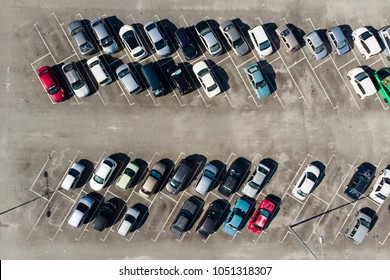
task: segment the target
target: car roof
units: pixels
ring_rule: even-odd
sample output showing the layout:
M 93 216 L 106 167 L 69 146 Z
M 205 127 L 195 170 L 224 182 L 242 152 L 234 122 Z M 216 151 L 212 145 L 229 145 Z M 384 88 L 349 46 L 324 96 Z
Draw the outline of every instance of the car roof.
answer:
M 247 212 L 248 211 L 250 207 L 250 203 L 245 199 L 243 198 L 239 198 L 236 202 L 234 206 L 234 208 L 237 208 L 243 210 L 245 212 Z
M 305 35 L 305 38 L 310 39 L 310 40 L 313 44 L 314 46 L 318 46 L 322 44 L 323 43 L 317 32 L 318 31 L 313 31 Z

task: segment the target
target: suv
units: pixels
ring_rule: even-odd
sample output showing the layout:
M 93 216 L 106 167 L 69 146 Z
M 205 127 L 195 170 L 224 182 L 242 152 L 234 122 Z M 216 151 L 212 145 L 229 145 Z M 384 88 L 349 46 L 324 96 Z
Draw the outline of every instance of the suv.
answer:
M 181 95 L 184 95 L 192 91 L 192 87 L 190 83 L 186 73 L 185 72 L 186 70 L 183 71 L 178 65 L 174 64 L 167 69 L 167 72 L 177 88 L 178 88 Z
M 344 193 L 351 198 L 357 201 L 360 197 L 367 189 L 373 180 L 375 175 L 376 167 L 370 163 L 366 162 L 362 164 L 356 169 L 356 170 L 353 176 L 348 184 L 346 189 Z
M 179 28 L 174 33 L 177 44 L 178 44 L 187 60 L 189 60 L 193 59 L 198 56 L 198 52 L 196 48 L 186 32 L 187 31 L 183 28 Z
M 100 210 L 98 215 L 94 223 L 93 224 L 93 228 L 98 231 L 103 231 L 111 218 L 114 216 L 115 212 L 117 209 L 117 207 L 115 203 L 111 201 L 108 201 L 107 203 L 103 205 L 103 206 Z
M 92 29 L 95 34 L 98 41 L 103 50 L 106 54 L 111 54 L 116 53 L 119 49 L 117 44 L 113 38 L 109 35 L 107 28 L 102 18 L 96 18 L 90 22 Z
M 368 233 L 370 229 L 372 220 L 371 217 L 359 210 L 355 215 L 356 217 L 353 221 L 350 226 L 346 231 L 346 235 L 350 238 L 354 240 L 358 244 L 362 243 L 365 237 Z
M 284 25 L 282 26 L 277 28 L 275 31 L 279 38 L 283 43 L 287 51 L 292 52 L 294 52 L 301 48 L 296 38 L 291 30 L 288 26 L 289 25 Z
M 202 207 L 204 203 L 202 199 L 196 196 L 192 196 L 187 200 L 184 203 L 176 217 L 173 222 L 170 228 L 170 231 L 175 234 L 179 236 L 180 236 L 192 226 Z
M 314 59 L 319 60 L 323 58 L 328 55 L 328 52 L 322 40 L 318 34 L 317 31 L 313 31 L 303 36 L 305 42 L 309 49 Z
M 182 159 L 173 173 L 173 175 L 169 180 L 166 186 L 167 191 L 172 194 L 176 194 L 184 188 L 189 182 L 188 182 L 192 174 L 193 168 L 193 164 L 188 161 L 188 160 L 184 159 L 183 160 Z
M 246 166 L 243 161 L 245 159 L 241 158 L 237 158 L 231 165 L 227 173 L 227 175 L 224 181 L 218 189 L 218 191 L 222 194 L 226 196 L 230 196 L 233 193 L 237 191 L 240 186 L 247 171 L 250 166 Z
M 68 24 L 68 30 L 70 34 L 76 43 L 82 55 L 88 55 L 93 53 L 96 51 L 93 45 L 87 35 L 86 31 L 83 26 L 81 22 L 77 20 L 73 21 Z

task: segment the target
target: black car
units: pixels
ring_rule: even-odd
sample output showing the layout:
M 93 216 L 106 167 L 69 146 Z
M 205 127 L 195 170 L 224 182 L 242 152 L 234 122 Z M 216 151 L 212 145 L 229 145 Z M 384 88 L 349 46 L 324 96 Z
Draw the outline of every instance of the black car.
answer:
M 189 182 L 192 177 L 194 169 L 194 165 L 189 161 L 186 159 L 182 159 L 179 163 L 169 179 L 168 183 L 166 185 L 166 190 L 171 194 L 176 194 L 182 190 L 183 188 L 187 187 Z
M 180 236 L 185 232 L 190 229 L 194 222 L 198 216 L 199 213 L 203 206 L 204 202 L 202 199 L 196 196 L 192 196 L 187 200 L 184 203 L 179 212 L 175 218 L 170 228 L 170 231 L 175 234 L 179 236 Z
M 184 69 L 184 72 L 178 65 L 174 64 L 167 69 L 167 71 L 172 80 L 177 88 L 178 88 L 181 95 L 184 95 L 192 91 L 192 87 L 187 75 Z
M 346 189 L 344 193 L 351 198 L 355 200 L 359 199 L 361 195 L 365 192 L 373 180 L 375 176 L 376 167 L 370 163 L 366 162 L 364 162 L 357 168 Z
M 202 238 L 208 238 L 208 236 L 216 231 L 222 222 L 222 219 L 228 202 L 223 200 L 214 200 L 210 205 L 199 224 L 197 230 L 197 234 Z
M 110 220 L 114 215 L 114 214 L 117 209 L 117 208 L 116 204 L 111 201 L 109 201 L 105 204 L 104 204 L 99 213 L 94 223 L 93 222 L 93 227 L 94 229 L 99 231 L 103 231 Z
M 198 56 L 198 52 L 196 48 L 194 43 L 191 40 L 186 32 L 185 28 L 180 28 L 176 30 L 175 34 L 175 38 L 180 48 L 182 49 L 183 53 L 187 60 L 189 60 L 193 59 Z
M 249 169 L 250 167 L 250 161 L 249 163 L 243 158 L 238 158 L 232 163 L 223 182 L 218 189 L 218 191 L 222 194 L 226 196 L 230 196 L 230 195 L 238 190 L 242 182 L 245 175 Z

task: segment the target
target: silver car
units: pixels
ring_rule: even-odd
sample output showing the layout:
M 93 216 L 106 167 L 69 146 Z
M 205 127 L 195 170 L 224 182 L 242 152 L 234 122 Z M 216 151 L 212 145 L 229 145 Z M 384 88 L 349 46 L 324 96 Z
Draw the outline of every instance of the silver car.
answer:
M 390 25 L 389 25 L 380 29 L 378 32 L 384 46 L 384 51 L 386 55 L 388 61 L 389 60 L 390 62 Z
M 103 49 L 103 51 L 107 54 L 111 54 L 116 53 L 119 49 L 117 44 L 113 38 L 109 35 L 107 28 L 102 18 L 97 18 L 93 20 L 90 22 L 92 29 L 93 30 L 100 45 Z
M 134 76 L 128 65 L 124 64 L 121 65 L 116 68 L 116 74 L 118 78 L 127 91 L 131 94 L 135 94 L 139 93 L 142 89 L 142 88 L 137 81 Z
M 356 214 L 354 219 L 350 226 L 346 231 L 346 235 L 357 243 L 359 244 L 362 243 L 365 237 L 368 233 L 370 229 L 372 220 L 371 217 L 359 210 Z
M 318 60 L 323 58 L 328 55 L 328 52 L 322 40 L 316 31 L 312 31 L 303 37 L 314 59 Z
M 211 56 L 215 56 L 221 54 L 222 52 L 222 47 L 216 36 L 207 21 L 201 21 L 195 25 L 195 29 L 204 46 Z
M 279 38 L 283 43 L 287 51 L 292 52 L 294 52 L 301 48 L 300 47 L 299 43 L 291 30 L 287 25 L 283 25 L 283 26 L 278 27 L 275 31 Z
M 81 22 L 77 20 L 75 20 L 68 24 L 68 30 L 70 34 L 76 43 L 82 55 L 88 55 L 93 53 L 96 51 L 88 36 L 86 31 L 83 26 Z
M 89 95 L 90 91 L 88 86 L 82 77 L 75 63 L 74 62 L 70 62 L 63 65 L 62 68 L 63 71 L 67 80 L 76 96 L 80 98 L 83 98 Z
M 201 194 L 205 195 L 211 188 L 214 184 L 217 178 L 218 168 L 209 162 L 205 167 L 201 176 L 195 188 L 196 191 Z
M 339 26 L 337 26 L 330 29 L 326 32 L 327 37 L 330 43 L 335 54 L 340 55 L 347 53 L 350 49 L 348 42 L 344 34 Z
M 263 188 L 266 182 L 265 180 L 269 174 L 270 170 L 270 168 L 265 165 L 261 163 L 259 163 L 256 168 L 255 172 L 253 176 L 247 183 L 243 189 L 242 192 L 246 195 L 252 198 Z
M 161 57 L 165 57 L 169 55 L 171 51 L 169 46 L 166 40 L 162 35 L 157 25 L 154 21 L 150 21 L 145 24 L 144 27 L 145 32 L 156 50 L 156 51 Z
M 234 24 L 231 20 L 227 20 L 220 25 L 220 29 L 222 33 L 226 39 L 232 49 L 237 56 L 242 56 L 248 53 L 249 49 L 248 45 L 242 37 Z

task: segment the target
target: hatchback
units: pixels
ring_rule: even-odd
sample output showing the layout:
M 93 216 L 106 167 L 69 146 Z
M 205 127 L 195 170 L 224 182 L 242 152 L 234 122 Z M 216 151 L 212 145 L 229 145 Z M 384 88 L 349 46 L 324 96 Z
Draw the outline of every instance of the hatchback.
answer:
M 301 175 L 295 186 L 292 191 L 293 196 L 300 200 L 304 200 L 318 183 L 320 174 L 320 170 L 317 166 L 310 163 Z
M 167 71 L 171 79 L 174 83 L 175 85 L 178 89 L 181 95 L 183 95 L 187 94 L 192 91 L 192 87 L 188 77 L 186 73 L 186 70 L 182 70 L 182 68 L 175 64 L 174 64 L 168 68 Z
M 374 74 L 375 79 L 379 87 L 379 91 L 383 99 L 389 107 L 390 105 L 390 72 L 389 68 L 382 68 L 375 71 Z
M 128 209 L 124 217 L 124 219 L 118 229 L 118 233 L 123 236 L 126 236 L 134 227 L 140 214 L 140 210 L 137 207 L 133 206 Z
M 149 198 L 155 191 L 162 179 L 166 169 L 166 165 L 165 164 L 161 162 L 156 162 L 152 167 L 149 173 L 140 190 L 139 189 L 139 193 L 142 197 Z
M 233 236 L 237 233 L 237 231 L 241 229 L 244 225 L 245 220 L 251 208 L 252 207 L 250 202 L 244 198 L 240 197 L 241 198 L 238 198 L 234 205 L 225 222 L 223 226 L 223 231 L 224 231 L 230 235 Z
M 339 26 L 337 26 L 330 29 L 326 32 L 327 37 L 331 45 L 333 50 L 336 55 L 342 55 L 350 51 L 350 48 L 347 40 L 344 34 Z
M 360 197 L 367 189 L 373 180 L 375 175 L 376 167 L 370 163 L 366 162 L 361 164 L 358 168 L 356 168 L 355 172 L 347 186 L 344 192 L 347 196 L 357 201 Z
M 118 78 L 119 79 L 126 90 L 128 92 L 131 94 L 136 94 L 143 90 L 142 89 L 142 88 L 136 79 L 134 75 L 127 64 L 123 64 L 119 66 L 118 66 L 116 70 L 116 74 Z
M 114 202 L 110 201 L 107 202 L 107 203 L 103 205 L 98 214 L 96 219 L 93 224 L 93 228 L 98 231 L 103 231 L 106 227 L 109 222 L 114 216 L 114 215 L 117 210 L 117 206 Z
M 303 36 L 307 46 L 314 59 L 319 60 L 323 58 L 328 55 L 328 52 L 322 40 L 318 34 L 317 31 L 313 31 Z
M 205 239 L 209 237 L 209 235 L 215 232 L 221 224 L 223 216 L 225 212 L 225 207 L 222 203 L 222 200 L 214 200 L 210 205 L 199 223 L 198 227 L 196 232 L 198 236 Z
M 247 66 L 246 66 L 244 70 L 247 77 L 250 82 L 253 89 L 254 89 L 255 93 L 259 99 L 262 99 L 266 97 L 271 94 L 271 91 L 269 85 L 267 81 L 264 77 L 262 73 L 258 64 L 259 63 L 254 63 Z
M 221 54 L 223 49 L 221 44 L 217 38 L 213 30 L 210 26 L 207 21 L 201 21 L 195 25 L 195 29 L 204 46 L 211 56 L 215 56 Z
M 369 76 L 364 70 L 362 67 L 358 67 L 351 70 L 347 73 L 347 76 L 350 81 L 352 86 L 359 97 L 360 99 L 364 99 L 375 94 L 377 91 L 375 86 L 373 82 Z
M 77 184 L 83 173 L 85 169 L 85 167 L 82 163 L 78 162 L 74 162 L 68 171 L 67 174 L 62 182 L 61 187 L 66 190 L 69 190 L 74 188 Z
M 135 163 L 133 162 L 129 162 L 123 171 L 117 183 L 116 184 L 117 187 L 122 190 L 125 190 L 130 186 L 134 179 L 136 177 L 139 170 L 139 166 Z
M 193 169 L 194 167 L 192 163 L 185 159 L 184 159 L 179 162 L 179 163 L 174 171 L 172 176 L 169 180 L 166 186 L 167 191 L 172 194 L 176 194 L 186 187 L 193 174 Z
M 301 48 L 295 36 L 292 31 L 288 26 L 289 25 L 284 25 L 279 27 L 275 30 L 275 31 L 279 38 L 283 43 L 287 51 L 292 52 L 294 52 Z
M 192 41 L 188 35 L 185 28 L 180 28 L 175 31 L 175 38 L 177 43 L 182 50 L 183 53 L 187 60 L 189 60 L 193 59 L 198 56 L 198 52 L 195 46 L 195 42 Z
M 90 180 L 90 185 L 92 189 L 98 191 L 103 189 L 110 178 L 114 171 L 117 166 L 117 164 L 114 160 L 109 157 L 106 157 L 99 165 L 94 172 Z
M 372 218 L 360 210 L 355 214 L 355 219 L 354 219 L 349 227 L 346 232 L 346 235 L 357 243 L 359 244 L 362 243 L 366 235 L 367 235 L 369 231 L 371 226 Z
M 135 29 L 130 25 L 123 25 L 120 29 L 119 31 L 119 35 L 124 45 L 130 54 L 135 60 L 139 60 L 147 56 L 147 52 Z
M 88 214 L 91 210 L 95 204 L 95 200 L 89 195 L 88 194 L 81 198 L 68 221 L 69 224 L 74 227 L 80 227 L 80 226 L 84 221 Z
M 144 29 L 149 39 L 156 51 L 158 55 L 162 56 L 160 57 L 165 57 L 169 55 L 171 51 L 169 46 L 167 42 L 160 31 L 157 25 L 154 21 L 149 21 L 151 22 L 147 22 L 144 26 Z
M 212 70 L 207 66 L 206 62 L 202 61 L 200 61 L 195 64 L 194 64 L 192 68 L 199 82 L 209 98 L 211 98 L 221 93 L 221 89 L 215 76 Z
M 267 35 L 263 26 L 259 25 L 252 28 L 248 31 L 249 36 L 255 49 L 260 57 L 260 58 L 264 58 L 271 55 L 273 52 L 273 48 L 270 40 Z
M 37 73 L 39 77 L 41 82 L 45 89 L 47 93 L 53 102 L 59 102 L 64 101 L 65 97 L 65 96 L 64 92 L 55 75 L 51 67 L 49 66 L 43 66 L 37 70 Z
M 249 52 L 249 48 L 247 44 L 232 21 L 231 20 L 227 20 L 220 25 L 220 29 L 225 38 L 234 52 L 237 56 L 242 56 Z
M 199 193 L 204 195 L 212 188 L 215 183 L 217 178 L 218 168 L 214 165 L 210 163 L 208 163 L 204 168 L 204 169 L 200 178 L 197 184 L 196 185 L 195 190 Z
M 352 32 L 352 38 L 355 44 L 359 50 L 363 58 L 364 59 L 368 59 L 373 56 L 381 52 L 381 47 L 379 43 L 372 33 L 365 27 L 361 27 Z
M 107 28 L 102 18 L 96 18 L 90 22 L 93 31 L 98 41 L 100 46 L 102 47 L 104 52 L 107 54 L 111 54 L 116 53 L 119 49 L 117 44 L 113 38 L 109 35 Z
M 74 62 L 70 62 L 63 65 L 62 68 L 63 71 L 67 80 L 76 96 L 80 98 L 83 98 L 89 95 L 90 91 L 88 86 L 84 80 L 78 68 Z
M 88 36 L 86 31 L 81 22 L 77 20 L 73 21 L 68 24 L 68 30 L 72 38 L 73 38 L 77 45 L 82 55 L 89 55 L 95 52 L 96 51 Z

